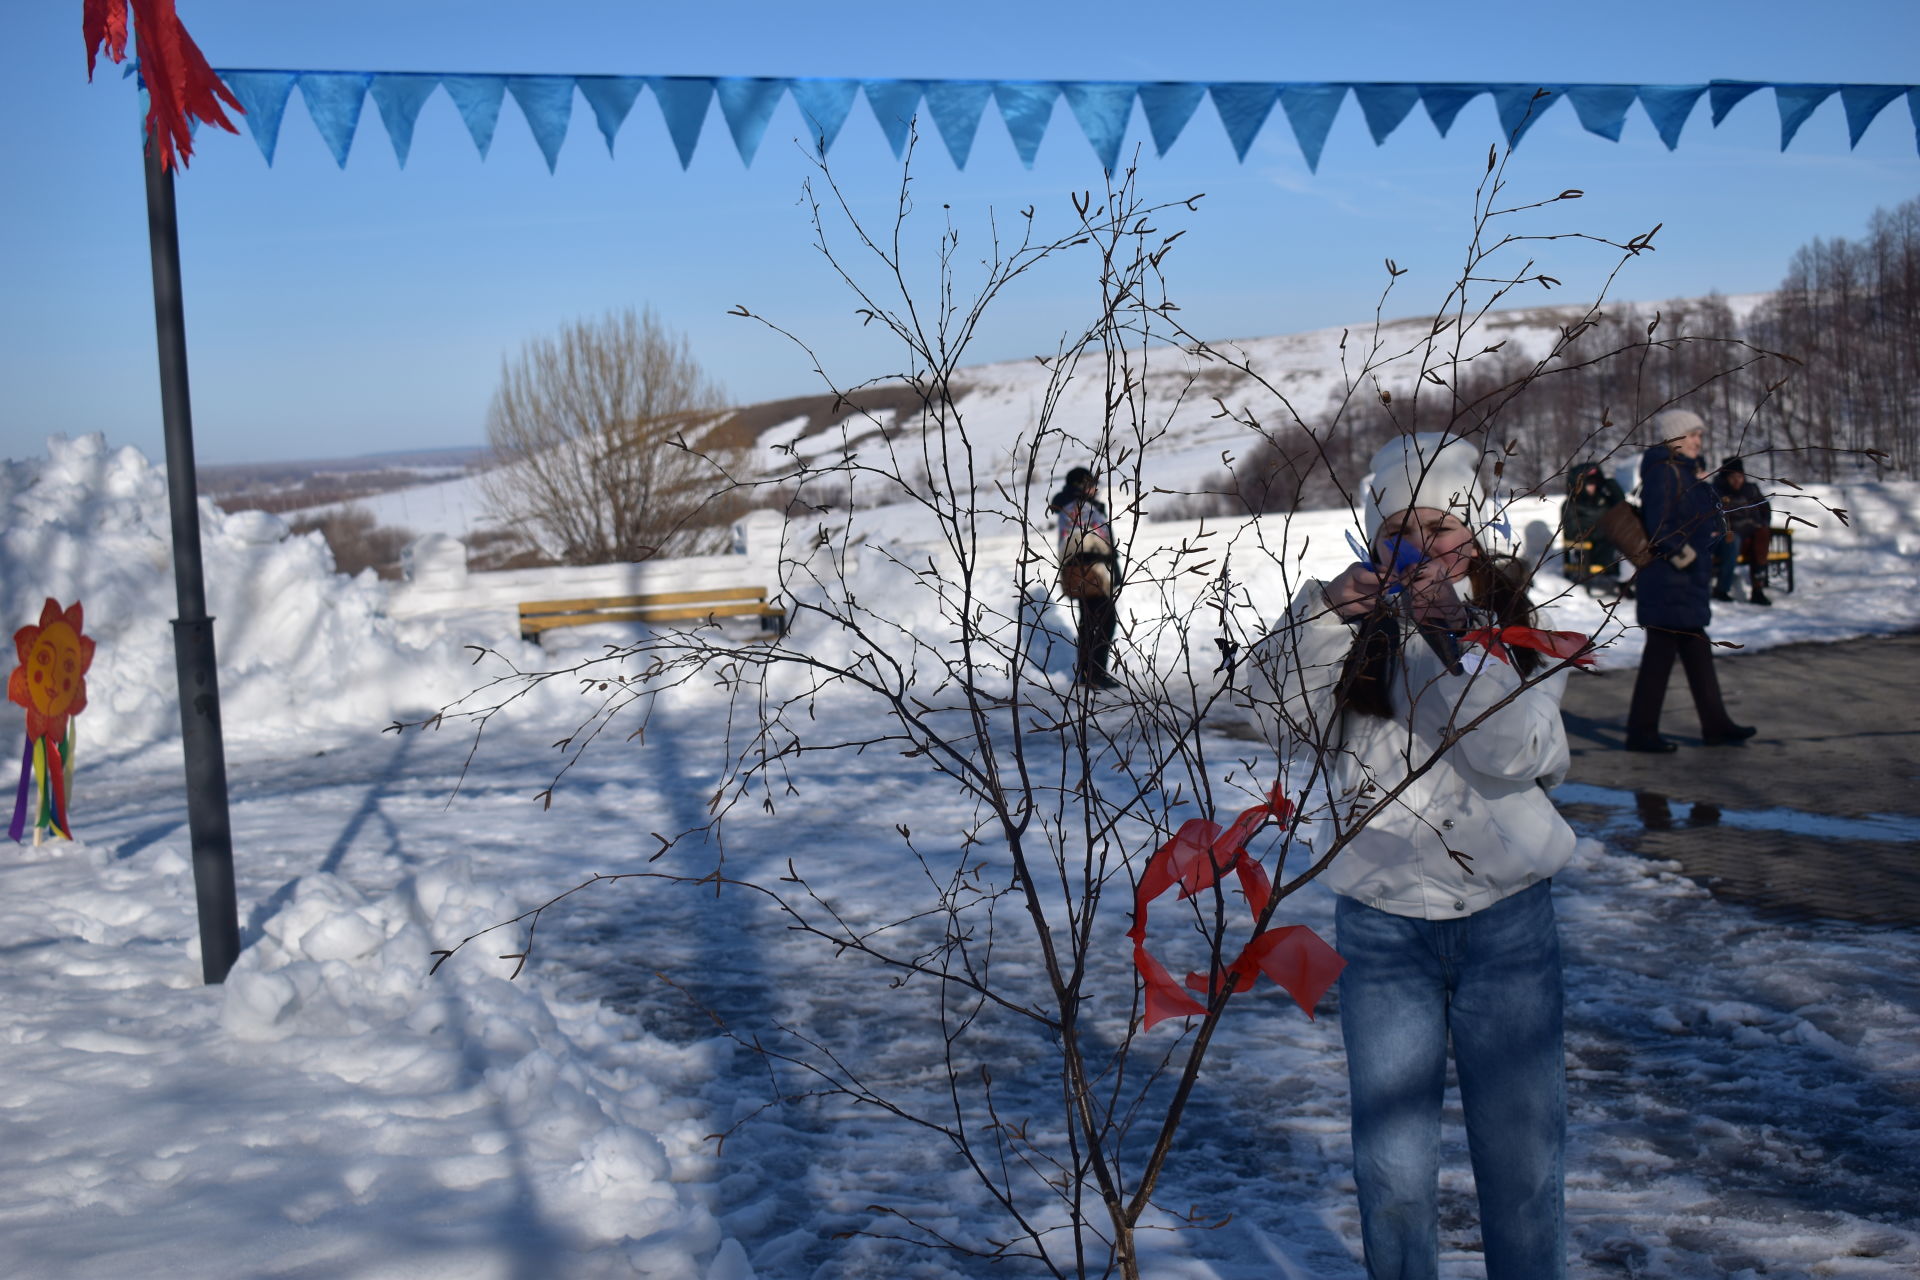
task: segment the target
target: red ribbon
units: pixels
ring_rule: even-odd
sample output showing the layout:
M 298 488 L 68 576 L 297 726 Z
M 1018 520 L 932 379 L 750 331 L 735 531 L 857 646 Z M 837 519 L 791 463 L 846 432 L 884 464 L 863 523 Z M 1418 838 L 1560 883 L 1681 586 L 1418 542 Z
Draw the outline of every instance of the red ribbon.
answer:
M 129 34 L 128 6 L 131 2 L 134 34 L 138 36 L 141 76 L 150 96 L 146 135 L 158 149 L 163 168 L 171 168 L 176 148 L 184 168 L 192 153 L 189 117 L 237 133 L 236 127 L 221 108 L 222 101 L 241 114 L 245 113 L 238 100 L 219 79 L 175 13 L 175 0 L 84 0 L 83 34 L 88 50 L 88 75 L 92 78 L 96 56 L 103 46 L 111 62 L 123 62 Z
M 1592 638 L 1586 634 L 1569 631 L 1546 631 L 1526 626 L 1509 626 L 1497 628 L 1482 628 L 1467 633 L 1461 637 L 1463 643 L 1479 645 L 1501 661 L 1511 663 L 1508 646 L 1526 647 L 1562 660 L 1570 659 L 1577 667 L 1592 667 L 1595 662 Z
M 1146 948 L 1148 904 L 1178 883 L 1182 900 L 1212 887 L 1229 870 L 1236 874 L 1255 920 L 1264 912 L 1272 893 L 1271 882 L 1258 860 L 1246 854 L 1246 843 L 1269 818 L 1285 822 L 1293 807 L 1276 786 L 1266 802 L 1243 811 L 1225 831 L 1209 819 L 1190 819 L 1153 855 L 1137 887 L 1133 927 L 1134 961 L 1145 987 L 1144 1031 L 1170 1016 L 1204 1016 L 1208 1009 L 1188 994 Z M 1317 1002 L 1339 974 L 1345 963 L 1330 946 L 1304 925 L 1269 929 L 1255 936 L 1227 968 L 1212 979 L 1196 972 L 1188 975 L 1185 986 L 1203 994 L 1230 983 L 1235 993 L 1251 989 L 1257 973 L 1264 973 L 1287 991 L 1310 1019 Z

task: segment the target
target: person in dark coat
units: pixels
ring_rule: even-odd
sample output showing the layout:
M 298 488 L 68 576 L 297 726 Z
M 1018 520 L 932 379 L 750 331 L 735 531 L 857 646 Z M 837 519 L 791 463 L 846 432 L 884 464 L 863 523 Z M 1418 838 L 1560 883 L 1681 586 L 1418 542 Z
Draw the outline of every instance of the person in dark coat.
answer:
M 1771 508 L 1766 496 L 1745 473 L 1743 458 L 1727 458 L 1712 483 L 1730 534 L 1715 548 L 1716 583 L 1712 599 L 1729 602 L 1738 560 L 1745 554 L 1750 568 L 1750 602 L 1763 607 L 1772 604 L 1765 591 L 1771 534 Z
M 1097 496 L 1096 476 L 1087 467 L 1071 468 L 1061 489 L 1048 506 L 1056 517 L 1062 582 L 1065 593 L 1079 605 L 1076 671 L 1076 682 L 1102 691 L 1121 687 L 1108 673 L 1109 656 L 1116 624 L 1115 597 L 1119 583 L 1117 555 L 1105 508 Z
M 1674 752 L 1678 745 L 1659 734 L 1659 718 L 1674 660 L 1678 657 L 1685 671 L 1706 746 L 1736 745 L 1755 734 L 1755 728 L 1734 723 L 1725 709 L 1707 631 L 1711 618 L 1711 578 L 1714 548 L 1723 531 L 1717 496 L 1696 467 L 1703 446 L 1704 422 L 1692 411 L 1672 408 L 1656 416 L 1651 424 L 1660 443 L 1647 450 L 1641 464 L 1642 518 L 1657 558 L 1637 573 L 1636 614 L 1646 639 L 1628 716 L 1626 749 L 1647 752 Z
M 1565 564 L 1567 576 L 1579 582 L 1599 581 L 1605 585 L 1618 586 L 1617 571 L 1621 556 L 1617 548 L 1598 530 L 1599 522 L 1607 510 L 1626 498 L 1619 485 L 1596 462 L 1573 467 L 1568 476 L 1568 497 L 1563 505 L 1561 519 L 1562 531 L 1569 544 Z M 1582 550 L 1576 544 L 1590 542 L 1590 550 Z

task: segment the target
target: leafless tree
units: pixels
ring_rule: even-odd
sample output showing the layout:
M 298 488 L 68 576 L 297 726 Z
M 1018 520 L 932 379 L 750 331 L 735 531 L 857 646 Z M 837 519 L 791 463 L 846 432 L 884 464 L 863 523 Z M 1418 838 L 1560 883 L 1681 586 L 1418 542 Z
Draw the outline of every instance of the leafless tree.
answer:
M 1275 511 L 1292 511 L 1309 492 L 1358 513 L 1353 464 L 1373 435 L 1421 426 L 1483 441 L 1495 482 L 1513 453 L 1500 444 L 1500 396 L 1542 378 L 1593 325 L 1600 301 L 1570 322 L 1552 351 L 1480 391 L 1472 383 L 1502 355 L 1481 330 L 1486 310 L 1516 292 L 1551 286 L 1531 255 L 1544 240 L 1580 242 L 1628 262 L 1651 248 L 1652 232 L 1626 239 L 1500 231 L 1520 217 L 1578 194 L 1508 206 L 1502 156 L 1493 153 L 1476 192 L 1468 263 L 1424 337 L 1405 350 L 1386 350 L 1379 328 L 1355 341 L 1339 412 L 1307 422 L 1259 367 L 1184 330 L 1163 269 L 1199 199 L 1150 202 L 1126 174 L 1104 192 L 1078 196 L 1064 230 L 1044 234 L 1031 208 L 971 253 L 979 277 L 962 287 L 962 233 L 949 221 L 937 236 L 931 297 L 917 291 L 908 181 L 890 227 L 864 227 L 822 167 L 813 208 L 818 246 L 864 319 L 897 337 L 921 403 L 909 431 L 848 431 L 841 452 L 815 450 L 774 479 L 736 475 L 739 488 L 777 483 L 795 505 L 780 571 L 792 629 L 773 643 L 742 643 L 716 625 L 660 630 L 641 643 L 553 671 L 512 669 L 429 723 L 488 722 L 549 681 L 578 681 L 587 704 L 561 744 L 569 759 L 540 797 L 550 804 L 571 763 L 618 723 L 638 742 L 662 693 L 697 682 L 726 690 L 727 766 L 698 834 L 784 805 L 819 755 L 892 751 L 914 759 L 974 816 L 958 830 L 932 830 L 905 811 L 894 828 L 922 894 L 907 916 L 878 919 L 820 886 L 820 868 L 796 855 L 776 878 L 735 868 L 722 845 L 692 864 L 690 832 L 662 833 L 647 865 L 613 876 L 751 896 L 772 904 L 793 934 L 890 975 L 900 1000 L 894 1034 L 919 1036 L 939 1086 L 889 1077 L 826 1026 L 727 1029 L 743 1047 L 800 1081 L 773 1101 L 828 1097 L 882 1112 L 942 1143 L 1002 1215 L 998 1225 L 933 1222 L 881 1205 L 867 1232 L 1058 1276 L 1141 1276 L 1141 1232 L 1210 1226 L 1220 1215 L 1158 1202 L 1215 1036 L 1241 987 L 1236 963 L 1285 922 L 1288 899 L 1329 864 L 1371 819 L 1508 700 L 1454 726 L 1432 759 L 1375 788 L 1327 797 L 1328 769 L 1341 750 L 1336 724 L 1293 726 L 1308 749 L 1283 755 L 1273 742 L 1227 749 L 1200 728 L 1256 710 L 1240 656 L 1270 631 L 1276 610 L 1304 579 L 1292 520 L 1220 519 L 1188 537 L 1150 542 L 1137 535 L 1159 449 L 1180 406 L 1203 395 L 1204 371 L 1232 368 L 1277 414 L 1219 401 L 1252 445 L 1280 442 L 1292 469 L 1271 479 Z M 1128 693 L 1106 702 L 1055 677 L 1043 655 L 1061 636 L 1048 598 L 1058 573 L 1049 533 L 1034 530 L 1046 479 L 1084 461 L 1114 487 L 1126 607 L 1116 652 Z M 1091 281 L 1091 320 L 1041 360 L 1049 378 L 1014 455 L 987 454 L 954 382 L 986 314 L 1014 282 L 1051 260 L 1082 263 Z M 1189 823 L 1258 809 L 1282 784 L 1293 802 L 1245 852 L 1271 874 L 1271 894 L 1232 891 L 1227 846 L 1210 846 L 1185 902 L 1160 904 L 1153 933 L 1171 962 L 1192 968 L 1193 1017 L 1147 1032 L 1147 996 L 1121 920 Z M 928 537 L 909 549 L 869 539 L 847 513 L 906 494 Z M 1074 379 L 1100 388 L 1098 417 L 1070 421 L 1059 405 Z M 1410 360 L 1415 389 L 1401 398 L 1382 392 L 1383 369 Z M 502 925 L 522 931 L 521 963 L 548 903 Z M 1246 583 L 1256 571 L 1283 589 L 1280 600 L 1254 598 Z M 1318 844 L 1301 844 L 1302 821 L 1331 824 Z M 1024 1062 L 1003 1053 L 1008 1035 L 1025 1037 Z M 1650 414 L 1676 397 L 1663 391 L 1635 409 Z M 1624 423 L 1614 448 L 1632 447 L 1636 423 Z M 1527 684 L 1565 669 L 1549 661 Z
M 483 491 L 493 517 L 563 563 L 629 562 L 710 549 L 723 516 L 712 508 L 719 475 L 698 451 L 723 408 L 724 394 L 698 363 L 686 339 L 665 325 L 652 309 L 629 310 L 567 324 L 554 337 L 530 339 L 514 359 L 503 361 L 501 380 L 488 411 L 487 436 L 500 465 L 483 475 Z

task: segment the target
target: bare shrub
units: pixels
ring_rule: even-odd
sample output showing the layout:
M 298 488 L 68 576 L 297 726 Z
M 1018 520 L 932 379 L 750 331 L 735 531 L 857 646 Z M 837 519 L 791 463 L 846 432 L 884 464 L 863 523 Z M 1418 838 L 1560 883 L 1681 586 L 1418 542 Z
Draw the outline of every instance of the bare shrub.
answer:
M 1459 722 L 1403 776 L 1334 796 L 1327 783 L 1342 752 L 1338 723 L 1293 725 L 1300 748 L 1222 743 L 1203 724 L 1286 710 L 1257 700 L 1240 657 L 1253 645 L 1284 669 L 1289 642 L 1270 620 L 1304 582 L 1305 545 L 1287 515 L 1307 501 L 1359 514 L 1358 475 L 1374 441 L 1415 425 L 1481 441 L 1496 484 L 1512 455 L 1498 442 L 1509 399 L 1563 365 L 1602 304 L 1579 310 L 1550 351 L 1518 365 L 1481 330 L 1488 310 L 1518 290 L 1551 287 L 1530 254 L 1544 240 L 1581 244 L 1631 262 L 1653 239 L 1500 231 L 1517 216 L 1579 195 L 1505 207 L 1504 166 L 1492 155 L 1476 192 L 1466 265 L 1421 341 L 1388 351 L 1379 326 L 1355 343 L 1338 403 L 1309 422 L 1253 363 L 1183 330 L 1162 269 L 1199 200 L 1148 201 L 1127 174 L 1104 193 L 1078 196 L 1063 228 L 1043 233 L 1031 208 L 961 255 L 961 232 L 948 221 L 931 249 L 937 305 L 921 298 L 907 181 L 890 228 L 863 227 L 825 171 L 808 189 L 819 246 L 864 318 L 897 338 L 919 403 L 912 430 L 876 433 L 861 451 L 813 451 L 772 481 L 794 512 L 779 570 L 792 627 L 771 643 L 741 643 L 716 626 L 662 627 L 640 643 L 552 671 L 513 669 L 427 723 L 487 722 L 554 679 L 578 684 L 587 702 L 558 745 L 568 758 L 539 799 L 552 804 L 570 764 L 619 722 L 638 743 L 660 698 L 719 686 L 726 762 L 699 828 L 660 833 L 646 864 L 589 883 L 628 878 L 769 902 L 792 937 L 889 976 L 888 1031 L 917 1050 L 891 1069 L 844 1027 L 726 1027 L 723 1033 L 786 1077 L 776 1100 L 829 1099 L 873 1109 L 942 1146 L 996 1214 L 925 1219 L 879 1204 L 865 1233 L 1056 1276 L 1141 1275 L 1140 1233 L 1217 1225 L 1221 1210 L 1157 1202 L 1212 1045 L 1255 943 L 1278 944 L 1289 900 L 1385 808 L 1518 692 Z M 971 815 L 954 830 L 928 823 L 910 800 L 893 811 L 909 905 L 900 917 L 830 891 L 831 870 L 800 849 L 774 872 L 742 870 L 718 835 L 777 817 L 814 762 L 883 751 L 917 760 L 929 785 Z M 1091 318 L 1045 358 L 1047 388 L 1012 457 L 982 445 L 954 382 L 983 318 L 1014 282 L 1056 259 L 1087 273 Z M 1032 521 L 1068 464 L 1085 464 L 1109 479 L 1124 582 L 1117 665 L 1127 691 L 1113 699 L 1057 678 L 1056 551 Z M 1278 411 L 1263 418 L 1241 403 L 1219 406 L 1244 428 L 1248 457 L 1270 449 L 1258 506 L 1223 483 L 1217 493 L 1157 494 L 1147 483 L 1178 404 L 1214 385 L 1224 367 Z M 1204 835 L 1185 900 L 1158 905 L 1153 944 L 1193 971 L 1183 1029 L 1154 1028 L 1146 964 L 1137 969 L 1125 921 L 1194 820 L 1226 822 L 1239 810 L 1266 832 L 1250 845 Z M 1239 511 L 1174 544 L 1139 537 L 1139 517 L 1161 499 L 1238 503 Z M 899 548 L 857 527 L 863 503 L 898 501 L 903 491 L 926 538 Z M 1059 410 L 1073 380 L 1101 388 L 1099 416 L 1075 420 Z M 514 920 L 516 973 L 552 901 Z M 1575 449 L 1637 447 L 1637 418 L 1608 443 L 1581 436 Z M 1411 391 L 1387 395 L 1381 382 L 1399 361 L 1411 366 Z M 1564 670 L 1570 660 L 1543 662 L 1521 691 Z M 1666 342 L 1644 335 L 1624 355 Z
M 418 536 L 405 527 L 379 525 L 373 513 L 362 507 L 351 505 L 328 513 L 291 522 L 289 528 L 294 535 L 319 532 L 330 547 L 337 572 L 355 575 L 370 567 L 381 579 L 396 580 L 401 577 L 401 551 Z
M 623 562 L 716 549 L 734 512 L 715 505 L 720 475 L 698 451 L 723 414 L 724 395 L 696 359 L 687 341 L 664 324 L 652 309 L 629 310 L 565 325 L 555 337 L 528 340 L 515 360 L 503 361 L 501 381 L 490 406 L 486 433 L 499 465 L 482 476 L 480 485 L 492 516 L 551 558 L 567 565 Z

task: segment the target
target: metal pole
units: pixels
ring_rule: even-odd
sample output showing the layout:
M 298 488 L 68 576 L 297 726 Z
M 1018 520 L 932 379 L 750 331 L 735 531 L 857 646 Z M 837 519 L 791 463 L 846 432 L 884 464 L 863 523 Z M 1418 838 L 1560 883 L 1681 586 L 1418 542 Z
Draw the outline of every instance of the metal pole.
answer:
M 173 623 L 185 760 L 189 824 L 205 983 L 222 983 L 240 952 L 227 786 L 212 619 L 206 613 L 173 175 L 161 166 L 157 146 L 145 147 L 145 169 L 162 405 L 171 514 L 178 616 Z

